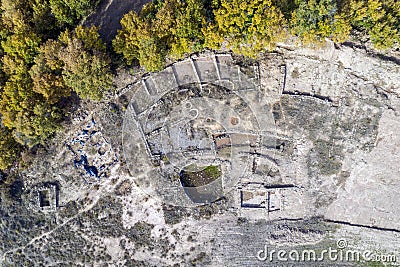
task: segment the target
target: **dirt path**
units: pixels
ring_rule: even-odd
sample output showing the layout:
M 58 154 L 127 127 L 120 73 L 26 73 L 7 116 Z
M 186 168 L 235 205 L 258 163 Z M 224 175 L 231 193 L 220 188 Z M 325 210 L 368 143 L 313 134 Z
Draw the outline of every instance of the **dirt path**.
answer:
M 18 247 L 13 248 L 3 253 L 0 257 L 0 266 L 5 263 L 6 257 L 9 254 L 15 253 L 19 250 L 23 250 L 29 246 L 33 244 L 39 240 L 48 236 L 52 234 L 78 217 L 82 214 L 92 209 L 98 202 L 104 196 L 113 192 L 115 188 L 118 183 L 113 184 L 111 179 L 108 179 L 103 185 L 100 190 L 97 194 L 95 198 L 86 206 L 80 210 L 74 215 L 62 223 L 58 225 L 54 228 L 35 237 L 34 237 L 27 243 Z
M 120 21 L 124 14 L 128 13 L 131 10 L 140 11 L 143 5 L 151 1 L 152 0 L 103 0 L 99 5 L 95 13 L 94 13 L 87 18 L 84 25 L 93 25 L 100 26 L 100 30 L 99 32 L 102 39 L 110 45 L 111 41 L 117 33 L 117 30 L 121 28 Z

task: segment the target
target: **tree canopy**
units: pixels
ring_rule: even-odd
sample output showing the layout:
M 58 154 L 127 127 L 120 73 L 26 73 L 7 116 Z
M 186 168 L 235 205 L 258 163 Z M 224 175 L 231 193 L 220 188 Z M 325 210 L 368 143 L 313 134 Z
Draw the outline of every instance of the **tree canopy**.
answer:
M 110 60 L 105 51 L 105 45 L 100 39 L 96 27 L 85 28 L 79 25 L 72 34 L 68 30 L 60 35 L 60 40 L 63 47 L 60 52 L 59 56 L 63 62 L 63 66 L 62 75 L 66 86 L 70 87 L 74 91 L 81 97 L 87 99 L 100 100 L 102 97 L 104 92 L 112 86 L 112 76 L 110 68 Z
M 51 11 L 57 19 L 60 24 L 64 23 L 70 25 L 74 25 L 78 23 L 81 19 L 88 15 L 99 2 L 99 0 L 49 0 L 50 7 Z
M 129 64 L 136 60 L 149 71 L 154 71 L 162 69 L 167 56 L 176 59 L 182 58 L 186 54 L 192 53 L 203 49 L 204 37 L 202 30 L 206 23 L 205 18 L 206 11 L 202 0 L 189 0 L 185 1 L 173 0 L 167 0 L 157 3 L 153 2 L 146 5 L 140 14 L 131 11 L 122 18 L 121 23 L 122 27 L 113 41 L 113 45 L 116 52 L 122 54 Z
M 1 0 L 0 17 L 0 53 L 2 58 L 0 68 L 0 169 L 8 168 L 17 160 L 22 149 L 45 143 L 60 127 L 63 117 L 63 111 L 60 107 L 60 101 L 75 91 L 83 98 L 99 99 L 105 90 L 111 86 L 111 75 L 109 67 L 109 60 L 106 54 L 105 45 L 101 42 L 97 32 L 97 28 L 86 28 L 79 25 L 70 35 L 65 26 L 73 27 L 94 8 L 98 1 L 52 0 Z M 63 32 L 62 37 L 57 37 Z
M 131 64 L 134 60 L 138 60 L 140 64 L 150 71 L 155 71 L 161 69 L 165 61 L 166 51 L 166 46 L 154 31 L 156 30 L 150 23 L 150 21 L 147 21 L 141 16 L 132 11 L 122 18 L 121 23 L 123 28 L 119 31 L 117 36 L 113 41 L 114 48 L 117 53 L 123 54 L 128 63 Z
M 400 44 L 400 2 L 393 0 L 370 0 L 366 1 L 354 0 L 349 3 L 350 8 L 347 12 L 350 18 L 353 27 L 367 33 L 375 47 L 379 49 L 386 49 L 392 47 L 395 43 Z
M 343 18 L 341 14 L 337 13 L 337 5 L 335 0 L 310 0 L 308 1 L 299 1 L 298 7 L 292 12 L 292 16 L 290 22 L 290 27 L 292 34 L 297 35 L 305 43 L 317 43 L 322 41 L 326 38 L 330 38 L 336 41 L 344 41 L 348 36 L 350 34 L 351 28 L 348 22 Z
M 128 64 L 136 61 L 148 71 L 155 71 L 163 68 L 167 58 L 178 59 L 206 48 L 215 50 L 228 49 L 235 53 L 255 58 L 261 53 L 273 50 L 278 42 L 284 42 L 288 36 L 296 36 L 300 42 L 307 45 L 323 43 L 327 38 L 337 42 L 343 42 L 347 40 L 354 29 L 366 34 L 376 49 L 386 49 L 400 44 L 400 2 L 393 0 L 254 0 L 167 0 L 152 2 L 146 5 L 139 14 L 132 11 L 125 15 L 121 21 L 122 28 L 113 42 L 114 50 L 125 58 Z
M 283 41 L 286 35 L 286 29 L 287 23 L 281 11 L 268 0 L 221 0 L 218 8 L 214 10 L 215 19 L 215 23 L 210 23 L 205 30 L 206 36 L 206 46 L 217 49 L 225 42 L 227 48 L 238 54 L 242 54 L 246 56 L 255 57 L 261 52 L 274 49 L 278 41 Z
M 3 126 L 0 126 L 0 169 L 3 170 L 8 168 L 18 159 L 20 151 L 21 151 L 21 145 L 15 141 L 14 137 L 12 136 L 12 132 Z

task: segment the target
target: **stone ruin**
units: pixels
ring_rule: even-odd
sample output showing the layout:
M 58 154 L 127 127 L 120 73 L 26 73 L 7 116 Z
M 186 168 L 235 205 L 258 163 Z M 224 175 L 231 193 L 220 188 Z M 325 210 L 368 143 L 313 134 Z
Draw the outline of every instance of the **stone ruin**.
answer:
M 48 182 L 49 183 L 41 183 L 33 186 L 29 191 L 27 195 L 27 199 L 28 207 L 32 210 L 43 212 L 52 212 L 56 211 L 59 206 L 59 188 L 57 184 Z
M 193 57 L 174 64 L 158 73 L 150 74 L 135 85 L 133 97 L 125 116 L 123 132 L 123 146 L 128 167 L 138 186 L 148 194 L 172 205 L 191 206 L 212 202 L 222 197 L 235 188 L 240 196 L 239 185 L 253 181 L 267 183 L 266 178 L 271 170 L 278 171 L 275 159 L 283 148 L 279 145 L 287 137 L 277 132 L 270 103 L 276 93 L 260 89 L 257 66 L 240 67 L 234 64 L 231 56 L 226 54 Z M 268 209 L 279 210 L 280 202 L 275 196 L 280 195 L 279 191 L 267 191 L 267 203 L 259 205 L 269 205 Z M 185 183 L 182 179 L 182 170 L 195 169 L 190 176 L 193 183 Z M 219 170 L 218 175 L 211 170 Z

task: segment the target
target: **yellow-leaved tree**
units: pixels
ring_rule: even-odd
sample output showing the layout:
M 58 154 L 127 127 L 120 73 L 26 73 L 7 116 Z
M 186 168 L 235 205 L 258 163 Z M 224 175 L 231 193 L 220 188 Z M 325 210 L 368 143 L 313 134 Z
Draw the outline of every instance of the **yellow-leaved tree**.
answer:
M 205 9 L 202 0 L 189 0 L 185 1 L 175 0 L 168 0 L 160 2 L 153 2 L 145 5 L 140 14 L 131 11 L 122 18 L 121 23 L 122 27 L 113 41 L 114 50 L 118 53 L 122 54 L 130 65 L 134 60 L 138 60 L 140 65 L 149 71 L 156 71 L 163 68 L 167 57 L 174 59 L 178 59 L 183 57 L 188 54 L 199 51 L 203 48 L 204 40 L 204 36 L 202 30 L 205 24 Z
M 155 28 L 151 26 L 151 21 L 139 15 L 133 11 L 131 11 L 123 17 L 121 21 L 122 29 L 118 31 L 116 38 L 113 41 L 114 50 L 118 53 L 122 54 L 130 65 L 134 60 L 138 60 L 141 66 L 142 66 L 149 71 L 155 71 L 160 69 L 164 66 L 166 53 L 166 45 L 160 40 L 155 32 Z M 149 13 L 149 5 L 143 9 Z
M 205 37 L 205 46 L 215 49 L 219 49 L 224 42 L 226 47 L 236 53 L 255 58 L 260 52 L 272 50 L 276 47 L 276 43 L 282 41 L 286 38 L 286 21 L 281 11 L 268 0 L 221 0 L 219 6 L 214 10 L 215 22 L 210 24 L 204 31 Z
M 396 43 L 394 42 L 400 43 L 400 2 L 393 0 L 350 0 L 347 5 L 350 8 L 346 11 L 351 20 L 353 26 L 359 30 L 364 31 L 369 35 L 372 43 L 377 49 L 384 49 L 392 47 Z

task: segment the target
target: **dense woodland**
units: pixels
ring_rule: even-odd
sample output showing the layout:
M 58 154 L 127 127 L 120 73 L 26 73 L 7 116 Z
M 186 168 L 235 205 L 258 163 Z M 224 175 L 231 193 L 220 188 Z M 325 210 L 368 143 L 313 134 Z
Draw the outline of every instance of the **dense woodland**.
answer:
M 21 151 L 43 144 L 59 129 L 61 123 L 65 117 L 65 104 L 73 91 L 81 98 L 97 100 L 101 99 L 103 92 L 111 87 L 112 77 L 110 66 L 110 59 L 106 51 L 106 46 L 100 39 L 95 27 L 86 28 L 78 25 L 81 20 L 90 13 L 97 4 L 97 1 L 85 0 L 1 0 L 1 32 L 0 37 L 2 58 L 0 71 L 0 110 L 1 116 L 0 137 L 0 169 L 5 169 L 11 166 L 20 156 Z
M 199 51 L 205 48 L 216 50 L 223 48 L 230 50 L 235 53 L 255 58 L 263 52 L 273 50 L 278 42 L 284 42 L 291 36 L 297 36 L 299 41 L 306 45 L 320 45 L 327 38 L 337 42 L 342 42 L 348 39 L 352 32 L 358 32 L 368 37 L 372 44 L 378 49 L 385 49 L 400 45 L 400 1 L 392 0 L 188 0 L 184 1 L 176 0 L 166 0 L 151 3 L 144 7 L 139 15 L 132 11 L 121 20 L 122 28 L 113 42 L 115 52 L 122 54 L 129 64 L 137 59 L 142 66 L 149 71 L 154 71 L 162 69 L 167 58 L 178 59 L 188 54 Z
M 364 34 L 378 50 L 398 47 L 400 42 L 400 2 L 393 0 L 212 0 L 158 0 L 145 5 L 139 15 L 132 10 L 121 19 L 122 28 L 112 42 L 112 49 L 108 48 L 100 38 L 96 27 L 83 27 L 79 23 L 96 8 L 100 0 L 1 0 L 0 51 L 2 59 L 0 63 L 0 169 L 7 169 L 18 160 L 22 151 L 44 143 L 58 130 L 65 117 L 65 108 L 72 93 L 84 99 L 99 100 L 112 85 L 111 58 L 122 57 L 127 65 L 138 64 L 148 71 L 156 71 L 163 68 L 167 59 L 180 59 L 189 54 L 206 49 L 218 50 L 223 49 L 249 57 L 256 58 L 263 53 L 274 49 L 279 42 L 283 42 L 292 36 L 297 36 L 300 43 L 307 45 L 321 45 L 326 38 L 342 43 L 354 32 Z

